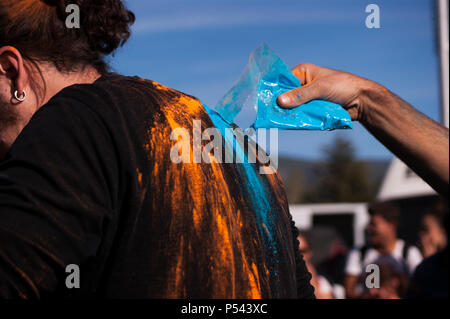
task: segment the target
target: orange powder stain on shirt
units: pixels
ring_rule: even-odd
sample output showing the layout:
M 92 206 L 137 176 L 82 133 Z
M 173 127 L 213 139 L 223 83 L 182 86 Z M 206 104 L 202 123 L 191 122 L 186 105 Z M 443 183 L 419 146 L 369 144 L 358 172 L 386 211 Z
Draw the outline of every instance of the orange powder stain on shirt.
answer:
M 140 171 L 139 168 L 136 168 L 137 178 L 139 185 L 142 186 L 142 183 L 143 175 Z
M 143 146 L 153 166 L 150 182 L 156 186 L 152 188 L 155 201 L 153 205 L 155 219 L 168 223 L 164 229 L 167 240 L 165 248 L 160 253 L 164 253 L 168 261 L 163 271 L 167 279 L 163 294 L 168 298 L 184 298 L 189 292 L 191 279 L 193 274 L 201 283 L 212 294 L 207 298 L 262 298 L 263 285 L 267 291 L 269 273 L 265 265 L 261 265 L 254 257 L 260 255 L 261 243 L 257 236 L 250 241 L 245 237 L 250 232 L 248 207 L 242 204 L 240 200 L 234 198 L 235 194 L 231 192 L 229 183 L 226 179 L 226 169 L 224 165 L 216 162 L 213 154 L 209 154 L 212 163 L 191 164 L 187 163 L 174 164 L 169 157 L 171 147 L 178 141 L 170 141 L 170 133 L 177 128 L 184 128 L 189 131 L 192 144 L 193 120 L 202 120 L 202 131 L 212 125 L 200 101 L 153 82 L 154 86 L 161 91 L 161 112 L 156 115 L 148 132 L 148 142 Z M 195 249 L 202 249 L 202 254 L 195 254 Z M 161 228 L 160 224 L 153 226 L 157 229 Z M 194 152 L 191 147 L 191 160 Z M 167 211 L 159 207 L 168 207 Z M 142 180 L 142 176 L 138 176 L 138 180 Z
M 151 82 L 156 89 L 158 90 L 165 91 L 167 92 L 173 90 L 157 82 L 153 81 L 151 81 Z
M 230 239 L 229 228 L 226 219 L 222 217 L 219 211 L 217 210 L 215 215 L 216 217 L 216 222 L 218 234 L 222 240 L 219 241 L 220 245 L 218 249 L 220 253 L 220 260 L 223 265 L 230 265 L 231 271 L 232 269 L 231 278 L 227 278 L 227 280 L 230 280 L 233 285 L 230 298 L 235 298 L 235 289 L 234 285 L 235 279 L 235 271 L 233 254 L 232 245 Z
M 260 299 L 261 297 L 259 282 L 259 277 L 258 270 L 255 264 L 256 263 L 252 263 L 252 270 L 253 271 L 249 272 L 249 276 L 251 288 L 251 294 L 249 297 L 249 298 L 254 299 Z

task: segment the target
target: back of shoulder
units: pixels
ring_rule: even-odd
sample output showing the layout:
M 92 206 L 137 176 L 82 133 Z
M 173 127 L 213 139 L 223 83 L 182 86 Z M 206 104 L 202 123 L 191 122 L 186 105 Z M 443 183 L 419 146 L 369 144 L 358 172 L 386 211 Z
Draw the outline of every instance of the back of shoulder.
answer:
M 113 73 L 103 75 L 103 76 L 92 84 L 84 85 L 75 85 L 65 89 L 54 98 L 57 99 L 67 99 L 74 100 L 89 108 L 101 117 L 110 116 L 119 116 L 126 121 L 139 122 L 147 120 L 153 121 L 161 115 L 165 117 L 168 115 L 178 115 L 191 118 L 200 113 L 204 113 L 204 108 L 196 98 L 160 84 L 154 81 L 136 77 L 124 76 Z
M 411 260 L 411 259 L 418 262 L 422 260 L 423 258 L 422 254 L 418 247 L 415 246 L 410 244 L 405 244 L 405 246 L 403 254 L 403 259 L 406 260 Z
M 98 113 L 103 114 L 122 109 L 126 109 L 133 112 L 133 109 L 149 102 L 156 103 L 155 99 L 152 99 L 152 92 L 155 92 L 155 87 L 151 85 L 152 81 L 142 80 L 136 77 L 129 77 L 116 74 L 106 74 L 101 77 L 92 84 L 79 84 L 73 85 L 64 89 L 51 99 L 49 103 L 64 104 L 63 101 L 84 106 L 90 108 Z

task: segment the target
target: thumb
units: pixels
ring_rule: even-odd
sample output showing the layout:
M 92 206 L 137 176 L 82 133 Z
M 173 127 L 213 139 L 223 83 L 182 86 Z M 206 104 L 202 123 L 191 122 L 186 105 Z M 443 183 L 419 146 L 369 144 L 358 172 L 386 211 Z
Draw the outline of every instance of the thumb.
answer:
M 316 82 L 312 82 L 304 86 L 294 89 L 283 94 L 278 97 L 277 100 L 278 105 L 283 108 L 294 108 L 299 106 L 312 100 L 322 98 L 320 92 L 319 87 Z

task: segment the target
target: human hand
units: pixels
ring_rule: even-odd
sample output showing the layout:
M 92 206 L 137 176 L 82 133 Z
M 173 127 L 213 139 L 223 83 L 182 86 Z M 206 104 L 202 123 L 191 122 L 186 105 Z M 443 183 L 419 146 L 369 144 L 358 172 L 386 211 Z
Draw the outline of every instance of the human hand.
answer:
M 352 74 L 321 67 L 312 64 L 307 63 L 296 66 L 292 71 L 298 77 L 302 85 L 301 87 L 294 89 L 279 96 L 277 102 L 280 107 L 287 108 L 293 108 L 312 100 L 318 99 L 325 100 L 342 105 L 349 113 L 352 120 L 364 121 L 366 109 L 364 101 L 364 93 L 374 89 L 387 92 L 386 89 L 376 83 Z

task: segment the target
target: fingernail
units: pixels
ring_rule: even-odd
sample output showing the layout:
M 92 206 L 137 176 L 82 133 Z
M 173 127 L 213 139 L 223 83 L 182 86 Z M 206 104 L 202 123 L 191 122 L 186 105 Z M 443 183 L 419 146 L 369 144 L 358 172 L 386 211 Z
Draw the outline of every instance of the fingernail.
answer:
M 281 95 L 280 97 L 279 95 L 279 103 L 285 106 L 289 106 L 291 102 L 291 100 L 289 96 L 285 95 Z

